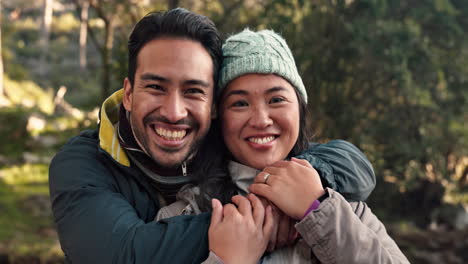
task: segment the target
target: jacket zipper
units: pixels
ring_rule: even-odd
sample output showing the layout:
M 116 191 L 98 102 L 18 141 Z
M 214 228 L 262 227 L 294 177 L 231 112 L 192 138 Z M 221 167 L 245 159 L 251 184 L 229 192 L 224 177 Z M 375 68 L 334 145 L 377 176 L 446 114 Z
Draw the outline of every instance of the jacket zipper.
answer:
M 187 169 L 186 162 L 183 162 L 181 166 L 182 168 L 182 172 L 183 176 L 187 176 Z

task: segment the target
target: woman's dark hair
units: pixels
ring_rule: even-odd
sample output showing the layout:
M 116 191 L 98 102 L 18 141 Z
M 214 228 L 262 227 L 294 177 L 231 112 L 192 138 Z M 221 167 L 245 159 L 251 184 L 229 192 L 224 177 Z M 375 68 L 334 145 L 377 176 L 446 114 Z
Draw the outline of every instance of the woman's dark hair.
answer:
M 205 138 L 192 163 L 193 165 L 193 176 L 195 183 L 200 189 L 200 195 L 196 197 L 197 203 L 202 211 L 211 211 L 211 198 L 216 198 L 224 204 L 231 202 L 231 197 L 237 194 L 237 188 L 231 177 L 228 168 L 228 164 L 232 158 L 230 153 L 225 146 L 221 131 L 221 123 L 219 119 L 215 119 L 212 123 L 209 131 Z
M 290 158 L 298 155 L 302 152 L 308 149 L 310 140 L 312 139 L 312 135 L 310 129 L 311 128 L 310 123 L 311 118 L 310 113 L 308 109 L 307 104 L 302 96 L 298 92 L 296 88 L 294 88 L 296 95 L 298 99 L 299 109 L 300 122 L 298 139 L 292 149 L 288 156 Z
M 211 211 L 211 198 L 216 198 L 224 204 L 231 202 L 231 197 L 238 194 L 238 189 L 233 181 L 228 169 L 228 164 L 233 158 L 231 154 L 225 145 L 222 137 L 221 122 L 218 118 L 213 121 L 210 129 L 194 161 L 195 166 L 193 175 L 197 185 L 199 186 L 201 195 L 197 197 L 197 201 L 202 211 Z M 301 97 L 295 88 L 296 95 L 298 99 L 300 120 L 299 133 L 298 138 L 287 158 L 295 157 L 308 148 L 310 137 L 309 127 L 310 118 L 307 104 L 302 96 Z
M 222 41 L 214 23 L 207 17 L 194 13 L 182 8 L 178 8 L 163 12 L 152 12 L 148 14 L 137 23 L 129 37 L 128 46 L 128 78 L 133 88 L 137 64 L 137 58 L 140 51 L 147 43 L 157 38 L 166 37 L 173 37 L 189 39 L 199 42 L 209 53 L 213 62 L 213 78 L 216 88 L 218 77 L 218 69 L 221 64 L 222 58 Z

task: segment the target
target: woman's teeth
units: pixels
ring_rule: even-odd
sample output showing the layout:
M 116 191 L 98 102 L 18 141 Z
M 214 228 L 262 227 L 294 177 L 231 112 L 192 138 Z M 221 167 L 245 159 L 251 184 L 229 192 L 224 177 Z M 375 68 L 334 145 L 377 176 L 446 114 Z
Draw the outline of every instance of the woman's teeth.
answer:
M 166 139 L 171 140 L 181 140 L 186 134 L 186 130 L 179 130 L 175 131 L 173 130 L 169 130 L 162 128 L 159 127 L 155 129 L 155 130 L 157 134 L 158 135 Z
M 252 137 L 248 138 L 249 141 L 257 144 L 265 144 L 270 142 L 274 140 L 276 138 L 273 136 L 270 136 L 266 137 Z

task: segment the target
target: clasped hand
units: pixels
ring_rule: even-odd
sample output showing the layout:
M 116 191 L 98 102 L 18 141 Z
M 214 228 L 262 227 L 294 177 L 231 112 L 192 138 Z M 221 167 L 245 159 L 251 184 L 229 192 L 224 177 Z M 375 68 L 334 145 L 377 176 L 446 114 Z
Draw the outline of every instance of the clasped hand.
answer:
M 300 220 L 314 200 L 324 193 L 320 178 L 315 169 L 306 161 L 292 158 L 292 161 L 280 161 L 268 167 L 255 178 L 255 182 L 248 188 L 252 193 L 245 197 L 237 195 L 232 198 L 233 204 L 222 205 L 218 200 L 213 199 L 212 203 L 213 209 L 209 235 L 210 250 L 216 254 L 226 263 L 257 263 L 260 258 L 268 247 L 268 251 L 290 244 L 298 237 L 294 227 L 295 220 Z M 265 173 L 269 173 L 270 177 L 265 177 Z M 258 198 L 255 194 L 263 197 Z M 264 178 L 268 178 L 267 183 Z
M 261 201 L 253 194 L 249 194 L 247 198 L 239 195 L 233 196 L 232 201 L 237 207 L 232 204 L 223 205 L 216 199 L 211 200 L 213 209 L 209 231 L 209 248 L 222 259 L 224 263 L 257 263 L 265 251 L 270 237 L 273 230 L 273 219 L 271 206 L 264 207 Z

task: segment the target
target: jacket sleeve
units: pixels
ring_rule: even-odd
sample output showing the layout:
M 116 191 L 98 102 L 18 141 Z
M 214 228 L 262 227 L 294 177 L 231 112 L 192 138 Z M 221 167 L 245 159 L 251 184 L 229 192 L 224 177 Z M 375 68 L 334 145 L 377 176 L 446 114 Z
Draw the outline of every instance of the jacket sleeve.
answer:
M 315 256 L 324 264 L 331 263 L 346 263 L 350 264 L 357 263 L 373 263 L 377 264 L 392 263 L 410 263 L 403 254 L 394 241 L 388 234 L 382 222 L 373 214 L 368 206 L 363 202 L 355 202 L 349 203 L 338 193 L 328 189 L 330 197 L 325 200 L 317 210 L 311 212 L 300 222 L 296 224 L 296 228 L 306 242 L 311 248 Z
M 337 191 L 350 201 L 365 201 L 375 187 L 376 182 L 376 178 L 371 164 L 364 154 L 354 145 L 344 140 L 334 140 L 324 144 L 319 144 L 315 143 L 310 144 L 309 149 L 300 154 L 297 158 L 304 159 L 308 161 L 319 173 L 324 187 L 329 187 Z
M 52 208 L 62 248 L 68 260 L 72 263 L 199 263 L 207 258 L 209 252 L 207 235 L 210 219 L 210 214 L 203 214 L 196 216 L 179 216 L 157 222 L 143 220 L 134 207 L 139 205 L 131 204 L 122 194 L 108 169 L 101 163 L 95 161 L 98 157 L 95 144 L 94 147 L 85 148 L 81 147 L 79 152 L 74 148 L 68 148 L 57 154 L 50 165 L 49 178 Z

